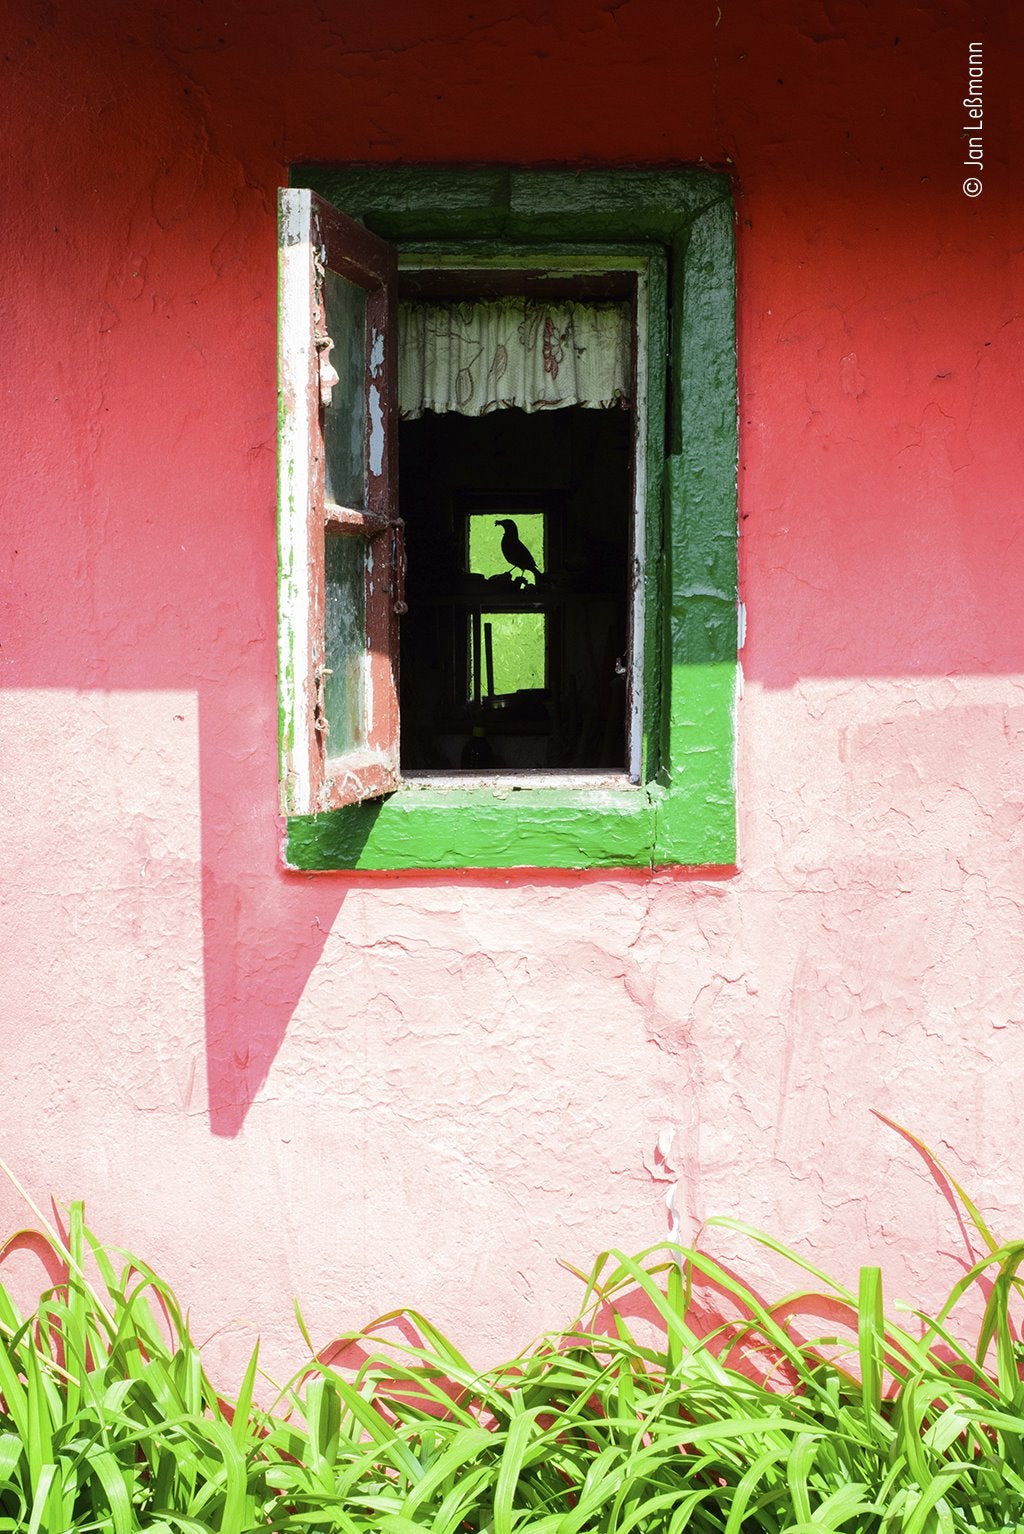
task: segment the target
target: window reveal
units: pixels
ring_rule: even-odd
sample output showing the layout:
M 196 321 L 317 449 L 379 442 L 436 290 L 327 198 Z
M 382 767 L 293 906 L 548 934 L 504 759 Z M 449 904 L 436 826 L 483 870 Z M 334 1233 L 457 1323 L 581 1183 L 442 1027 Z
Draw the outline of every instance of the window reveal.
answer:
M 285 861 L 301 868 L 731 863 L 735 847 L 733 757 L 736 662 L 735 370 L 730 196 L 726 177 L 703 171 L 552 172 L 329 170 L 315 172 L 316 183 L 385 240 L 303 192 L 282 195 L 280 546 L 282 799 L 288 819 Z M 403 773 L 397 772 L 398 628 L 404 562 L 396 490 L 394 238 L 402 240 L 407 296 L 432 299 L 475 246 L 498 294 L 519 301 L 553 272 L 532 270 L 524 250 L 548 239 L 596 275 L 593 298 L 614 298 L 596 251 L 637 251 L 651 300 L 639 329 L 656 367 L 629 410 L 503 409 L 518 426 L 500 439 L 472 441 L 496 419 L 434 412 L 435 441 L 416 440 L 423 418 L 402 424 L 402 466 L 423 464 L 424 477 L 406 475 L 401 508 L 412 519 L 429 484 L 442 485 L 440 538 L 425 538 L 428 520 L 410 527 L 410 581 L 421 583 L 402 643 L 406 667 L 422 665 L 411 631 L 430 607 L 448 606 L 442 702 L 463 715 L 451 738 L 427 741 L 445 765 L 405 770 L 416 739 L 409 722 L 438 680 L 423 672 L 423 687 L 402 684 Z M 579 655 L 602 647 L 578 637 L 596 624 L 619 636 L 611 671 L 631 687 L 629 741 L 595 746 L 601 731 L 577 729 L 564 793 L 552 787 L 569 696 L 580 693 Z M 573 455 L 594 416 L 616 419 L 627 438 L 617 460 L 627 480 L 627 527 L 608 527 L 587 547 L 573 502 L 580 483 L 538 466 Z M 577 587 L 619 603 L 617 617 L 566 621 Z M 333 410 L 337 378 L 357 371 L 362 351 L 362 398 Z M 596 571 L 624 567 L 626 595 L 604 590 Z M 608 484 L 616 477 L 600 441 L 588 448 Z M 525 435 L 560 418 L 561 443 Z M 602 514 L 595 493 L 586 526 L 591 543 Z M 615 254 L 603 266 L 641 269 Z M 345 340 L 344 314 L 357 315 Z M 665 401 L 665 365 L 674 380 Z M 513 472 L 494 477 L 502 459 Z

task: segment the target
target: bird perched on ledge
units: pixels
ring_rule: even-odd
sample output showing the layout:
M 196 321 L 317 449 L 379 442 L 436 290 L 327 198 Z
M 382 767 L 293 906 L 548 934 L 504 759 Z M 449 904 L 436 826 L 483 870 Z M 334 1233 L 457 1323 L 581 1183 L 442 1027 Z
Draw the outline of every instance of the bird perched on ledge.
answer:
M 532 573 L 536 581 L 540 573 L 534 557 L 526 545 L 520 539 L 516 522 L 511 519 L 497 519 L 494 524 L 504 529 L 501 544 L 501 554 L 513 570 Z

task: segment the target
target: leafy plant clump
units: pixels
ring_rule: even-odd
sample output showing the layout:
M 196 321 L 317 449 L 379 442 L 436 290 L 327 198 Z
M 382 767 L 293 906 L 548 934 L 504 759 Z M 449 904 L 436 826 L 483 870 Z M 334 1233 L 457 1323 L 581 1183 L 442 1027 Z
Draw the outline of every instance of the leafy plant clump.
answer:
M 906 1326 L 885 1317 L 878 1269 L 864 1269 L 856 1296 L 762 1235 L 746 1233 L 794 1261 L 815 1283 L 771 1306 L 726 1268 L 701 1252 L 662 1246 L 635 1258 L 605 1252 L 586 1277 L 582 1312 L 563 1334 L 544 1339 L 508 1363 L 479 1374 L 424 1318 L 410 1311 L 388 1316 L 311 1360 L 267 1411 L 253 1400 L 259 1363 L 253 1353 L 236 1398 L 227 1402 L 209 1382 L 180 1303 L 148 1266 L 132 1257 L 120 1268 L 87 1229 L 76 1204 L 66 1232 L 34 1233 L 59 1276 L 26 1320 L 0 1285 L 0 1531 L 167 1531 L 388 1531 L 392 1534 L 527 1534 L 645 1534 L 860 1531 L 924 1534 L 1024 1528 L 1024 1400 L 1012 1312 L 1024 1242 L 998 1245 L 977 1219 L 987 1252 L 958 1282 L 937 1316 L 910 1313 Z M 952 1309 L 970 1293 L 980 1300 L 974 1347 L 966 1347 L 951 1326 Z

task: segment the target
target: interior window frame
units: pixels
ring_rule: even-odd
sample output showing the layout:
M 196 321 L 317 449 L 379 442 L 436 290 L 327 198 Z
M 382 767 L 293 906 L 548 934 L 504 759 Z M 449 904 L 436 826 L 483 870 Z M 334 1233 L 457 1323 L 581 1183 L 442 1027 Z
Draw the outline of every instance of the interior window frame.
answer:
M 582 253 L 579 248 L 555 243 L 496 251 L 491 247 L 476 251 L 464 245 L 400 245 L 398 249 L 398 298 L 429 299 L 507 295 L 557 299 L 626 299 L 631 305 L 633 390 L 629 408 L 632 419 L 631 473 L 632 497 L 629 520 L 627 689 L 625 731 L 627 750 L 622 769 L 588 768 L 503 770 L 499 773 L 402 769 L 402 783 L 444 789 L 456 778 L 460 783 L 529 788 L 552 786 L 640 786 L 645 768 L 644 710 L 646 567 L 651 544 L 645 450 L 652 423 L 648 420 L 650 288 L 663 261 L 660 251 L 623 245 L 597 245 Z

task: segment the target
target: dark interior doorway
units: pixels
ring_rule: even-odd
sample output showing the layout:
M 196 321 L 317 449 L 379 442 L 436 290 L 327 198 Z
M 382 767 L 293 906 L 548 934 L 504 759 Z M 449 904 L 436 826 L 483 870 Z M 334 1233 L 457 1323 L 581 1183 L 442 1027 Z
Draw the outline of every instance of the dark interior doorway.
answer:
M 590 409 L 572 406 L 531 413 L 511 407 L 481 417 L 430 413 L 400 424 L 400 511 L 406 523 L 408 612 L 402 621 L 401 668 L 402 772 L 627 771 L 627 675 L 629 659 L 629 581 L 633 485 L 633 418 L 628 408 Z

